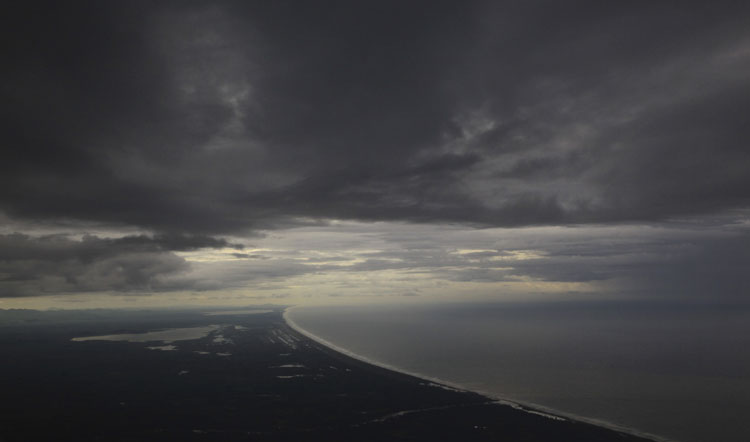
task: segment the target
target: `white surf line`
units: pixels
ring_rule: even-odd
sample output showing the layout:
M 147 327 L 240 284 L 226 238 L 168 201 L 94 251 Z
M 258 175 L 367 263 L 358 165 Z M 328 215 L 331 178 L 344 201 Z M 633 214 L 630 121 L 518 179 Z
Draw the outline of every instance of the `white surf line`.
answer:
M 471 390 L 457 384 L 437 378 L 410 371 L 388 364 L 373 360 L 336 345 L 302 328 L 290 318 L 289 313 L 298 306 L 284 308 L 282 316 L 288 326 L 299 333 L 328 348 L 362 362 L 392 371 L 418 378 L 436 384 L 435 387 L 452 389 L 459 392 L 474 393 L 483 396 L 496 403 L 510 406 L 520 411 L 543 416 L 551 419 L 568 420 L 590 424 L 634 436 L 649 439 L 655 442 L 681 442 L 674 439 L 670 439 L 609 422 L 563 412 L 533 403 L 527 403 L 499 396 L 495 394 L 479 390 Z

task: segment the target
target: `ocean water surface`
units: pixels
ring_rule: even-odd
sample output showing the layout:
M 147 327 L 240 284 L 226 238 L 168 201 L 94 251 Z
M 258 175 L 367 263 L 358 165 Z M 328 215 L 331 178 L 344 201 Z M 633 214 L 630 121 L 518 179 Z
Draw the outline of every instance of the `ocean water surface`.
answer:
M 750 344 L 750 309 L 743 307 L 680 306 L 648 303 L 578 302 L 526 303 L 297 307 L 288 310 L 287 317 L 298 327 L 340 348 L 375 362 L 493 396 L 539 407 L 566 415 L 683 442 L 745 442 L 750 440 Z

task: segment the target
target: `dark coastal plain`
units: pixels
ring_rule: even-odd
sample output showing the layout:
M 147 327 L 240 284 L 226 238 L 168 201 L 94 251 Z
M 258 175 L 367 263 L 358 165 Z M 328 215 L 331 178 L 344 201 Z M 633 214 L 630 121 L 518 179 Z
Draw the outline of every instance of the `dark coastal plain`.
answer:
M 333 351 L 292 330 L 282 318 L 283 308 L 273 307 L 262 310 L 212 315 L 196 310 L 129 311 L 103 310 L 45 312 L 0 309 L 0 442 L 85 441 L 437 441 L 647 441 L 642 438 L 575 421 L 555 419 L 501 404 L 478 394 L 453 390 L 421 379 L 373 366 Z M 177 340 L 157 334 L 154 341 L 71 340 L 79 337 L 127 334 L 131 337 L 164 329 L 190 329 L 204 327 L 211 331 L 198 338 Z

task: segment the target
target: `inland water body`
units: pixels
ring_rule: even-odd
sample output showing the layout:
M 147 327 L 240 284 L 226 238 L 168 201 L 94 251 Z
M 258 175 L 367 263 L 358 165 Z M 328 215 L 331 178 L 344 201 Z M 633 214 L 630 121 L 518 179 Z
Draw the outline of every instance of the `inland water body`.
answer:
M 750 343 L 750 309 L 734 307 L 681 306 L 654 304 L 569 302 L 565 303 L 526 303 L 374 306 L 297 307 L 287 310 L 287 319 L 295 326 L 343 350 L 375 363 L 482 393 L 593 422 L 681 442 L 750 441 Z

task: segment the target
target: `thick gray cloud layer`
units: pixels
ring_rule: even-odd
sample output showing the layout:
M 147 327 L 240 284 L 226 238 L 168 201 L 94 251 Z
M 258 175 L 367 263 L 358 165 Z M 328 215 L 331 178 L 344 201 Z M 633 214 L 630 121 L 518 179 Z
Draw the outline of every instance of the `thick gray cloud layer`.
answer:
M 190 270 L 189 263 L 171 251 L 187 251 L 205 248 L 238 247 L 221 240 L 205 237 L 167 236 L 129 236 L 112 239 L 88 235 L 78 239 L 60 235 L 33 237 L 21 234 L 0 235 L 0 297 L 30 296 L 54 293 L 102 291 L 142 292 L 185 288 L 184 283 L 176 284 L 168 278 Z
M 750 186 L 747 116 L 750 112 L 750 12 L 743 2 L 696 3 L 506 2 L 391 3 L 165 2 L 110 3 L 33 5 L 5 14 L 2 85 L 5 158 L 2 167 L 1 208 L 16 217 L 41 218 L 60 217 L 135 225 L 155 230 L 219 233 L 271 226 L 284 219 L 307 217 L 463 222 L 503 226 L 658 219 L 748 205 Z
M 108 270 L 83 276 L 80 269 L 50 271 L 71 290 L 127 289 L 157 286 L 158 275 L 179 272 L 183 263 L 171 251 L 230 245 L 217 238 L 329 219 L 400 221 L 510 227 L 549 225 L 654 222 L 686 216 L 710 217 L 728 210 L 747 208 L 750 202 L 750 7 L 747 2 L 353 2 L 135 2 L 19 3 L 2 15 L 1 122 L 4 152 L 0 167 L 0 212 L 18 222 L 90 223 L 158 233 L 108 242 L 112 250 L 141 247 L 147 255 L 154 273 L 136 271 L 115 281 Z M 68 239 L 5 237 L 16 250 L 66 246 L 77 264 L 93 239 L 74 244 Z M 5 271 L 15 278 L 50 261 L 30 257 L 34 265 L 23 271 Z M 575 278 L 581 273 L 558 265 L 559 278 Z M 21 262 L 15 257 L 4 256 L 2 262 Z

